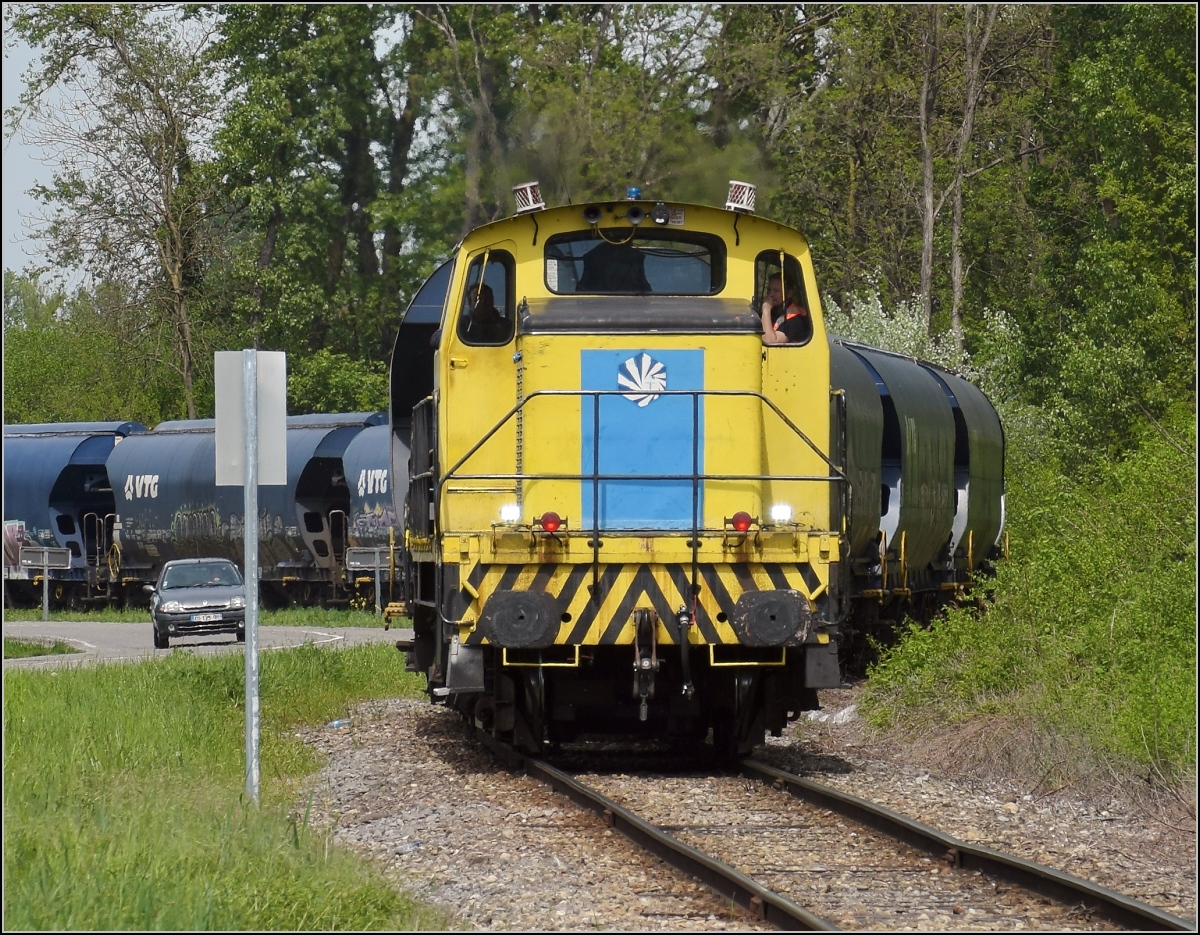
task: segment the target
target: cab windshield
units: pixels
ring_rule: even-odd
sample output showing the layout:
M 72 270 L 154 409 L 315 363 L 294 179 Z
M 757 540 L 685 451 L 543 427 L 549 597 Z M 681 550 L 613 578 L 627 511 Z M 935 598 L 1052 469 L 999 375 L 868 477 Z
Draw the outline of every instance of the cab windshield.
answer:
M 557 235 L 548 239 L 545 248 L 545 275 L 548 291 L 561 295 L 714 295 L 722 290 L 725 280 L 725 250 L 723 241 L 717 237 L 693 232 L 673 231 L 656 227 L 643 229 L 597 228 Z

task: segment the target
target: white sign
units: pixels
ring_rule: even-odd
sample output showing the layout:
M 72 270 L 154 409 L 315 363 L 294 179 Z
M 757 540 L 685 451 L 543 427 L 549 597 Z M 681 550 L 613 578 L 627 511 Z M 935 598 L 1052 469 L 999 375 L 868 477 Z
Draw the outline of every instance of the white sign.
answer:
M 242 486 L 245 481 L 244 469 L 246 442 L 246 428 L 244 394 L 244 351 L 215 352 L 215 414 L 216 482 L 217 486 Z M 258 485 L 287 485 L 286 451 L 286 353 L 257 351 L 257 423 Z
M 69 569 L 71 565 L 71 553 L 68 548 L 21 547 L 20 552 L 20 563 L 22 567 L 30 567 L 56 569 Z

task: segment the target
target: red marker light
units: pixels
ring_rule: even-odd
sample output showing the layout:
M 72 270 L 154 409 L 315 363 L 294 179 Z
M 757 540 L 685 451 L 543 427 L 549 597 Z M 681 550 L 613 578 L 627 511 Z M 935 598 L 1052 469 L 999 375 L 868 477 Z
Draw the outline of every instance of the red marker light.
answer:
M 540 519 L 540 524 L 543 530 L 553 533 L 557 531 L 561 526 L 562 522 L 560 517 L 556 512 L 550 511 L 546 511 Z
M 731 524 L 736 532 L 746 532 L 750 527 L 752 523 L 752 517 L 747 513 L 743 511 L 736 512 L 731 520 Z

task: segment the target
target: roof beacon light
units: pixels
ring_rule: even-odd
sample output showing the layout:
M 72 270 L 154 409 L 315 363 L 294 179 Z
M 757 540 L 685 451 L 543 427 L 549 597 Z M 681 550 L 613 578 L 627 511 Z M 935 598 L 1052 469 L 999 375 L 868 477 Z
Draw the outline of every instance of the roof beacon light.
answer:
M 778 523 L 787 523 L 791 521 L 792 515 L 792 509 L 790 505 L 785 503 L 778 503 L 771 506 L 770 514 L 773 522 Z
M 512 188 L 517 208 L 517 215 L 533 211 L 544 210 L 546 206 L 542 198 L 538 180 L 519 184 Z
M 500 515 L 502 522 L 509 523 L 515 523 L 519 521 L 521 514 L 521 510 L 519 504 L 504 504 L 500 510 Z
M 747 182 L 733 180 L 729 181 L 729 191 L 726 209 L 744 213 L 753 213 L 755 209 L 756 186 Z
M 627 200 L 639 200 L 641 197 L 641 191 L 640 187 L 632 186 L 627 189 Z

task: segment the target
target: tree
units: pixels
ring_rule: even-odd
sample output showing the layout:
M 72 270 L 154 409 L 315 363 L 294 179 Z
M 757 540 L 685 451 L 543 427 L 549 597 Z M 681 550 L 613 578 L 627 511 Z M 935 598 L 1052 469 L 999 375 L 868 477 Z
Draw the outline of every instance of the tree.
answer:
M 131 306 L 110 284 L 93 293 L 82 287 L 69 295 L 35 276 L 4 272 L 4 419 L 6 424 L 109 420 L 137 420 L 149 425 L 179 414 L 181 387 L 158 362 L 158 358 L 135 319 L 122 317 Z
M 1131 451 L 1150 419 L 1160 419 L 1176 400 L 1195 401 L 1195 11 L 1183 5 L 1069 7 L 1056 9 L 1056 75 L 1041 104 L 1043 124 L 1060 128 L 1044 160 L 1032 171 L 1029 197 L 1045 248 L 1042 292 L 1019 310 L 1029 358 L 1024 389 L 1057 417 L 1065 462 L 1075 469 Z
M 94 283 L 112 282 L 149 330 L 168 327 L 174 351 L 166 362 L 179 373 L 187 417 L 195 418 L 197 366 L 206 342 L 195 318 L 194 301 L 219 243 L 208 208 L 215 191 L 203 167 L 205 147 L 219 103 L 201 56 L 210 36 L 201 22 L 186 28 L 180 20 L 151 5 L 13 4 L 4 9 L 8 26 L 41 54 L 41 67 L 29 75 L 19 108 L 9 113 L 10 132 L 24 131 L 31 141 L 53 153 L 57 165 L 51 186 L 38 186 L 33 193 L 50 211 L 43 234 L 51 262 L 61 268 L 82 268 Z M 46 97 L 52 89 L 60 93 L 51 104 Z
M 232 301 L 259 341 L 300 355 L 324 348 L 359 360 L 386 360 L 407 300 L 430 265 L 421 243 L 415 243 L 405 227 L 416 138 L 438 84 L 427 63 L 433 40 L 409 7 L 401 5 L 219 5 L 208 8 L 217 17 L 220 36 L 211 57 L 226 73 L 226 92 L 233 101 L 215 142 L 237 224 L 236 265 L 230 276 Z M 424 255 L 414 263 L 409 252 Z
M 923 304 L 930 329 L 948 326 L 961 350 L 969 314 L 977 320 L 993 294 L 1004 295 L 1003 289 L 975 291 L 984 300 L 967 309 L 968 276 L 975 263 L 994 263 L 995 239 L 988 241 L 992 227 L 1016 238 L 1022 225 L 1013 219 L 1022 212 L 1018 174 L 1034 151 L 1029 84 L 1045 79 L 1044 52 L 1046 12 L 1034 7 L 857 6 L 838 10 L 822 34 L 822 83 L 799 110 L 778 156 L 784 170 L 783 215 L 809 232 L 834 275 L 825 280 L 840 305 L 851 307 L 850 295 L 867 282 L 878 282 L 885 305 L 894 307 L 916 295 Z

